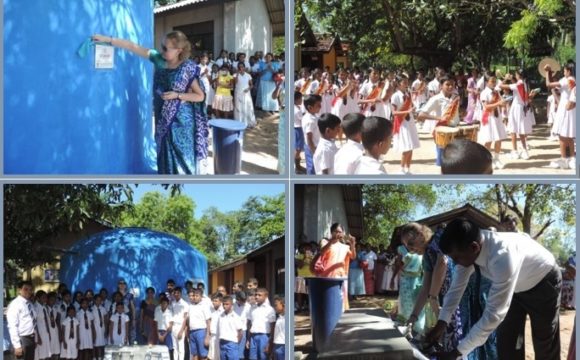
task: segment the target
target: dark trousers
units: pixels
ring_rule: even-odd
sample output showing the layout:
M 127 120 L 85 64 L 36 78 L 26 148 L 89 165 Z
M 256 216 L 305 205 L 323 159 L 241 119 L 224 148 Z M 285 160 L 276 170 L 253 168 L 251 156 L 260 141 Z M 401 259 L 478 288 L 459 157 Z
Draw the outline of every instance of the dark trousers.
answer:
M 36 346 L 34 334 L 33 336 L 21 337 L 20 336 L 21 346 L 23 350 L 23 353 L 22 357 L 18 357 L 18 359 L 30 360 L 34 360 L 35 356 L 35 350 Z
M 533 345 L 536 359 L 549 360 L 560 360 L 560 341 L 559 316 L 560 294 L 562 282 L 561 272 L 556 266 L 533 288 L 527 291 L 514 294 L 507 314 L 504 320 L 497 329 L 497 347 L 500 360 L 525 360 L 525 328 L 526 316 L 529 315 L 531 324 Z

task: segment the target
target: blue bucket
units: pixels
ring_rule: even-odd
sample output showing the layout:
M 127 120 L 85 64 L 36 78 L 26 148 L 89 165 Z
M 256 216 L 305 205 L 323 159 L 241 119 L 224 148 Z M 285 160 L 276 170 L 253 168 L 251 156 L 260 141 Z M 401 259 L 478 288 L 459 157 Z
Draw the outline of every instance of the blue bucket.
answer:
M 314 349 L 319 353 L 323 351 L 343 312 L 343 296 L 342 287 L 346 278 L 336 278 L 308 277 L 306 280 L 308 287 L 311 318 L 311 329 Z
M 244 131 L 247 125 L 239 121 L 227 119 L 214 119 L 209 121 L 209 125 L 213 128 L 213 147 L 214 169 L 214 174 L 239 174 L 241 170 L 241 166 L 242 144 Z

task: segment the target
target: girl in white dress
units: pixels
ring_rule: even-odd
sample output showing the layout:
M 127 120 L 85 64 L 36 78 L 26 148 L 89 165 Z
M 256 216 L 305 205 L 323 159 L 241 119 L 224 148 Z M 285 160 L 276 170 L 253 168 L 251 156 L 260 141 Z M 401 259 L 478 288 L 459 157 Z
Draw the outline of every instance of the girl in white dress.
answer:
M 109 344 L 114 345 L 121 346 L 129 344 L 128 334 L 129 330 L 129 316 L 124 313 L 124 306 L 123 302 L 117 302 L 115 305 L 116 312 L 111 315 L 109 322 Z
M 553 88 L 550 95 L 547 100 L 547 112 L 548 124 L 552 125 L 550 136 L 548 139 L 551 140 L 559 140 L 556 133 L 558 128 L 558 121 L 556 121 L 556 114 L 560 96 L 558 88 Z
M 319 91 L 322 98 L 322 105 L 321 112 L 322 114 L 327 113 L 332 113 L 332 106 L 333 100 L 338 90 L 338 87 L 335 82 L 335 78 L 333 74 L 329 73 L 323 83 L 323 88 Z
M 489 76 L 486 89 L 484 89 L 480 95 L 480 99 L 483 107 L 483 111 L 480 130 L 478 134 L 478 142 L 483 144 L 487 149 L 491 151 L 492 141 L 494 144 L 494 153 L 492 163 L 494 169 L 501 169 L 504 167 L 499 158 L 501 150 L 501 141 L 507 138 L 506 130 L 501 118 L 500 109 L 504 104 L 500 94 L 495 90 L 497 80 L 495 76 Z
M 47 306 L 47 296 L 46 291 L 40 290 L 36 292 L 36 301 L 35 305 L 36 315 L 37 335 L 40 341 L 37 341 L 37 345 L 35 349 L 35 360 L 42 360 L 51 358 L 50 343 L 51 338 L 50 331 L 50 325 L 49 312 Z
M 47 308 L 49 317 L 50 331 L 50 349 L 53 359 L 58 359 L 60 354 L 61 339 L 60 338 L 60 314 L 58 305 L 56 304 L 57 298 L 57 293 L 55 292 L 48 293 Z
M 337 116 L 342 120 L 348 113 L 359 113 L 360 109 L 358 105 L 358 80 L 356 80 L 352 74 L 348 74 L 344 69 L 338 74 L 344 85 L 338 91 L 331 104 L 332 108 L 331 113 Z
M 531 110 L 529 99 L 529 87 L 527 83 L 525 73 L 521 69 L 516 72 L 516 83 L 510 84 L 502 84 L 499 88 L 512 90 L 513 98 L 509 111 L 508 118 L 508 130 L 511 135 L 512 149 L 512 158 L 516 159 L 520 158 L 526 160 L 530 158 L 527 149 L 527 135 L 532 133 L 532 127 L 531 118 L 528 114 Z M 517 137 L 519 136 L 523 151 L 520 154 L 517 149 Z
M 401 174 L 410 174 L 410 169 L 412 158 L 413 150 L 420 147 L 420 143 L 413 114 L 413 105 L 411 96 L 408 92 L 409 81 L 407 76 L 401 75 L 397 78 L 398 90 L 391 98 L 393 121 L 393 141 L 395 151 L 402 152 L 401 163 Z
M 558 124 L 556 131 L 559 137 L 561 158 L 554 164 L 558 167 L 564 169 L 571 168 L 576 169 L 575 148 L 574 142 L 576 128 L 575 123 L 576 119 L 575 112 L 575 66 L 572 62 L 563 67 L 564 77 L 558 81 L 553 81 L 552 76 L 552 71 L 549 65 L 546 65 L 545 69 L 548 73 L 546 80 L 546 84 L 548 88 L 552 88 L 559 87 L 560 91 L 560 99 L 556 114 L 556 120 Z
M 77 320 L 75 315 L 76 313 L 75 307 L 71 305 L 67 309 L 67 317 L 62 321 L 61 328 L 61 332 L 63 336 L 61 340 L 62 344 L 60 355 L 60 359 L 77 359 L 78 353 L 78 349 L 80 344 L 79 329 L 79 321 Z
M 364 110 L 363 113 L 367 118 L 373 116 L 386 118 L 384 102 L 380 95 L 384 95 L 383 90 L 385 85 L 385 81 L 381 81 L 379 71 L 375 69 L 372 69 L 370 74 L 369 81 L 362 85 L 360 92 L 360 96 L 363 98 L 359 102 Z
M 253 86 L 251 75 L 247 73 L 243 62 L 238 62 L 238 72 L 235 78 L 235 92 L 234 115 L 234 119 L 242 122 L 246 124 L 249 129 L 256 125 L 256 121 L 254 112 L 254 108 L 251 96 L 251 90 Z
M 103 299 L 99 294 L 95 298 L 95 303 L 92 309 L 92 314 L 94 318 L 95 337 L 94 338 L 94 358 L 98 360 L 104 358 L 104 348 L 106 344 L 106 329 L 108 322 L 107 312 L 105 307 L 103 304 Z
M 83 298 L 80 303 L 80 309 L 77 315 L 77 319 L 79 322 L 79 337 L 80 341 L 79 348 L 79 360 L 92 360 L 93 345 L 94 347 L 93 341 L 95 333 L 94 320 L 93 314 L 89 309 L 89 302 L 87 298 Z

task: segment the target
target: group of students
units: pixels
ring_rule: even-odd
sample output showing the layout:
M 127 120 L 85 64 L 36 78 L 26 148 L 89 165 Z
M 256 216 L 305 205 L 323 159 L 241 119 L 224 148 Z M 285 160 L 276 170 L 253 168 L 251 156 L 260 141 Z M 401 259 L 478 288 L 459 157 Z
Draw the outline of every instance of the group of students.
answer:
M 235 53 L 222 50 L 219 58 L 214 61 L 210 54 L 205 53 L 195 59 L 200 71 L 200 78 L 205 94 L 208 114 L 220 118 L 226 118 L 235 119 L 244 123 L 249 127 L 256 126 L 255 107 L 266 111 L 275 112 L 279 111 L 279 100 L 273 95 L 277 87 L 280 87 L 284 72 L 284 62 L 270 52 L 263 56 L 263 52 L 258 51 L 246 61 L 246 53 Z
M 421 70 L 412 82 L 406 73 L 387 72 L 382 75 L 378 69 L 370 69 L 366 80 L 360 72 L 340 69 L 336 77 L 331 73 L 314 70 L 312 75 L 304 68 L 301 78 L 295 82 L 294 110 L 295 166 L 297 171 L 309 174 L 334 174 L 341 175 L 386 173 L 379 158 L 392 147 L 401 154 L 401 174 L 410 174 L 413 152 L 420 144 L 416 122 L 435 139 L 440 126 L 459 126 L 461 113 L 466 124 L 479 124 L 477 142 L 459 139 L 444 147 L 435 144 L 436 163 L 444 174 L 486 174 L 505 167 L 500 159 L 501 143 L 510 134 L 512 146 L 511 159 L 529 159 L 527 136 L 531 133 L 535 119 L 531 99 L 537 94 L 537 90 L 530 90 L 525 72 L 521 70 L 505 77 L 498 73 L 486 72 L 482 77 L 476 69 L 464 85 L 462 78 L 448 75 L 443 69 L 437 69 L 429 83 Z M 561 168 L 575 168 L 575 66 L 571 61 L 564 66 L 564 77 L 555 82 L 551 69 L 547 69 L 546 87 L 560 90 L 559 103 L 554 108 L 552 133 L 559 136 L 561 158 L 549 166 Z M 342 134 L 348 139 L 339 149 L 333 141 Z M 307 169 L 301 168 L 301 154 L 303 150 Z M 520 139 L 521 149 L 517 147 Z
M 171 360 L 198 359 L 284 359 L 285 334 L 284 329 L 284 315 L 285 307 L 283 297 L 274 297 L 274 307 L 270 306 L 267 289 L 258 287 L 257 279 L 253 278 L 247 282 L 247 290 L 241 282 L 235 282 L 231 295 L 227 293 L 224 286 L 219 286 L 218 291 L 209 297 L 204 294 L 204 283 L 198 283 L 195 289 L 191 281 L 186 282 L 184 291 L 171 279 L 167 281 L 167 287 L 157 298 L 153 287 L 146 288 L 146 297 L 141 303 L 139 321 L 137 321 L 133 295 L 126 291 L 126 283 L 121 279 L 118 289 L 109 300 L 107 289 L 102 289 L 96 296 L 91 289 L 84 292 L 76 291 L 74 298 L 62 283 L 59 292 L 46 293 L 41 289 L 27 299 L 24 291 L 8 306 L 7 323 L 11 340 L 17 352 L 23 346 L 18 346 L 23 338 L 18 334 L 22 312 L 29 317 L 33 325 L 33 350 L 28 349 L 28 359 L 75 359 L 82 360 L 103 359 L 105 345 L 122 346 L 132 344 L 167 345 Z M 31 283 L 26 281 L 19 284 L 19 289 L 32 289 Z

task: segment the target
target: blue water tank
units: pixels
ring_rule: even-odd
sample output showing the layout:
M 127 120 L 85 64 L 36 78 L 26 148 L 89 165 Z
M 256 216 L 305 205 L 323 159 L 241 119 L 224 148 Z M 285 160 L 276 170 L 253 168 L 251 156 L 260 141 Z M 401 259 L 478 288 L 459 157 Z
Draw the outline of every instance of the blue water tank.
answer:
M 153 136 L 152 111 L 152 63 L 123 50 L 115 49 L 114 70 L 95 70 L 93 49 L 82 59 L 77 53 L 80 45 L 96 33 L 127 39 L 147 47 L 153 47 L 153 1 L 115 0 L 85 0 L 81 1 L 59 0 L 4 0 L 4 170 L 6 174 L 147 174 L 156 172 L 155 146 Z
M 145 297 L 145 289 L 150 286 L 155 288 L 157 294 L 165 289 L 167 279 L 175 279 L 177 285 L 183 285 L 187 279 L 195 282 L 202 282 L 207 285 L 207 261 L 205 256 L 185 241 L 172 235 L 143 228 L 121 228 L 99 233 L 78 241 L 70 248 L 70 252 L 61 258 L 60 281 L 66 284 L 74 291 L 92 289 L 97 292 L 103 287 L 108 289 L 110 294 L 117 288 L 118 279 L 122 278 L 126 281 L 129 289 L 139 289 L 135 303 L 137 307 Z

